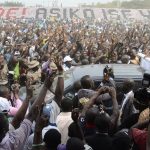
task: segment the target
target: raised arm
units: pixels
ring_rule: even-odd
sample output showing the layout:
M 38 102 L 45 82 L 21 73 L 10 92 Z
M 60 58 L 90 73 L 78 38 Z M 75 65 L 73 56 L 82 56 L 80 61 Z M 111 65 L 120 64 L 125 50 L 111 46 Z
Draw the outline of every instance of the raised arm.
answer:
M 96 100 L 98 97 L 100 95 L 107 90 L 107 87 L 101 87 L 90 99 L 89 101 L 84 107 L 82 111 L 81 116 L 85 116 L 86 111 L 94 105 Z
M 32 91 L 29 87 L 28 85 L 26 86 L 27 96 L 22 105 L 16 114 L 11 123 L 16 130 L 20 125 L 20 124 L 23 120 L 27 111 L 29 104 L 29 100 L 32 96 Z
M 57 61 L 56 63 L 58 70 L 58 75 L 59 73 L 58 78 L 56 89 L 55 92 L 55 100 L 60 107 L 60 104 L 63 96 L 64 90 L 64 79 L 63 72 L 63 68 L 61 63 Z
M 116 92 L 115 88 L 111 87 L 110 89 L 109 87 L 109 93 L 112 98 L 113 107 L 113 111 L 111 117 L 111 122 L 113 126 L 117 125 L 117 123 L 119 116 L 119 108 L 118 103 L 116 97 Z
M 74 109 L 72 112 L 72 119 L 74 122 L 76 126 L 77 131 L 79 134 L 83 142 L 86 143 L 85 140 L 84 134 L 81 128 L 81 127 L 78 122 L 79 114 L 79 110 L 78 109 Z
M 32 146 L 32 150 L 44 150 L 44 147 L 42 137 L 42 129 L 48 125 L 48 118 L 43 116 L 42 117 L 42 112 L 43 108 L 42 106 L 41 111 L 39 111 L 38 118 L 37 116 L 36 122 L 34 134 L 33 145 Z
M 85 116 L 86 111 L 90 108 L 92 107 L 95 102 L 96 98 L 101 94 L 98 92 L 96 93 L 91 97 L 89 101 L 84 107 L 82 111 L 81 116 Z
M 51 86 L 54 80 L 55 75 L 53 74 L 49 77 L 47 77 L 47 79 L 45 81 L 41 91 L 40 92 L 38 97 L 34 102 L 31 109 L 36 106 L 41 106 L 44 101 L 47 91 Z

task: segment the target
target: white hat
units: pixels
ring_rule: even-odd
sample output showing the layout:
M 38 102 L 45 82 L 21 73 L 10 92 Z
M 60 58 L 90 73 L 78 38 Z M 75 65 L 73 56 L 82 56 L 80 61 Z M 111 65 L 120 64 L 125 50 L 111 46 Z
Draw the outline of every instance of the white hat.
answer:
M 50 63 L 50 68 L 53 70 L 57 70 L 57 67 L 55 63 L 53 62 Z
M 10 105 L 7 99 L 2 97 L 0 97 L 0 112 L 7 111 L 8 113 L 10 109 Z
M 66 42 L 69 44 L 71 44 L 71 41 Z
M 66 56 L 63 61 L 65 62 L 70 61 L 72 61 L 72 58 L 70 56 Z

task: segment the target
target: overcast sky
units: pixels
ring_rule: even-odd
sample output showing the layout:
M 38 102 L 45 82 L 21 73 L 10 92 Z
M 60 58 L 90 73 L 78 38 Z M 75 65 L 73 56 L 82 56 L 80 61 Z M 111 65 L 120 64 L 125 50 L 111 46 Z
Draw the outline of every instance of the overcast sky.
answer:
M 112 0 L 58 0 L 59 2 L 59 6 L 61 2 L 62 1 L 62 5 L 65 6 L 77 6 L 81 3 L 90 3 L 95 2 L 93 3 L 99 2 L 104 3 L 112 1 Z M 18 1 L 22 2 L 28 6 L 30 5 L 31 6 L 38 4 L 45 4 L 43 5 L 48 6 L 48 3 L 50 7 L 50 3 L 51 5 L 53 0 L 7 0 L 10 1 Z M 5 0 L 0 0 L 1 2 Z

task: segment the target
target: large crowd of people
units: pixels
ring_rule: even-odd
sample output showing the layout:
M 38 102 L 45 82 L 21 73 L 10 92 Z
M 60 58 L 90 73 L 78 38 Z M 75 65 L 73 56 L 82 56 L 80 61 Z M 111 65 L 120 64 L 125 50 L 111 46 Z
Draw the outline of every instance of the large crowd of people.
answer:
M 77 66 L 95 64 L 129 64 L 140 65 L 142 58 L 150 57 L 150 25 L 142 22 L 138 22 L 95 20 L 89 21 L 81 19 L 63 20 L 58 20 L 52 19 L 13 19 L 7 20 L 1 19 L 0 32 L 0 126 L 0 150 L 94 150 L 150 150 L 150 138 L 149 107 L 150 93 L 148 89 L 150 85 L 150 79 L 147 74 L 147 88 L 140 89 L 135 93 L 135 81 L 132 79 L 124 79 L 121 90 L 116 90 L 115 80 L 112 69 L 107 66 L 104 70 L 103 79 L 97 88 L 92 79 L 89 75 L 85 75 L 78 81 L 73 84 L 74 95 L 73 99 L 64 96 L 64 72 L 65 72 Z M 111 110 L 107 110 L 104 102 L 108 101 L 111 105 Z M 23 93 L 19 96 L 21 90 Z

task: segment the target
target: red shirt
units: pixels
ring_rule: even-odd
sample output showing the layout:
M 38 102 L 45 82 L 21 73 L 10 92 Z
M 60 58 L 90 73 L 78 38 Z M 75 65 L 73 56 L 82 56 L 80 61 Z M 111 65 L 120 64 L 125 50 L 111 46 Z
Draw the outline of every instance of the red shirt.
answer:
M 148 132 L 144 130 L 140 130 L 135 128 L 133 129 L 132 130 L 132 136 L 135 142 L 138 146 L 140 150 L 146 150 L 146 141 L 148 136 Z

